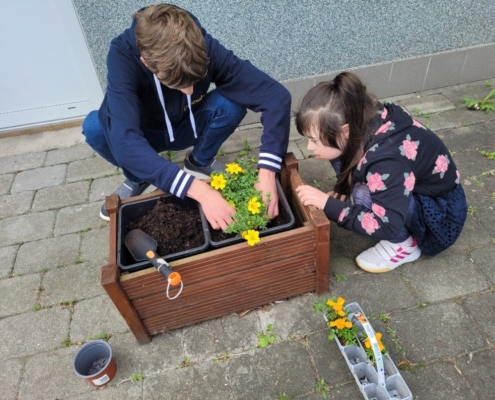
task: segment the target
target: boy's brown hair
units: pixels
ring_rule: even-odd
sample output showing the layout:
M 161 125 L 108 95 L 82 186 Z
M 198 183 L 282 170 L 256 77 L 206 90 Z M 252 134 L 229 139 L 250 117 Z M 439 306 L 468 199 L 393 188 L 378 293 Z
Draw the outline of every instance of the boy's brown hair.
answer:
M 186 11 L 178 7 L 167 4 L 161 4 L 148 7 L 134 14 L 132 19 L 137 19 L 135 30 L 138 48 L 148 67 L 164 85 L 178 89 L 186 88 L 193 85 L 204 77 L 209 62 L 204 38 L 200 29 Z

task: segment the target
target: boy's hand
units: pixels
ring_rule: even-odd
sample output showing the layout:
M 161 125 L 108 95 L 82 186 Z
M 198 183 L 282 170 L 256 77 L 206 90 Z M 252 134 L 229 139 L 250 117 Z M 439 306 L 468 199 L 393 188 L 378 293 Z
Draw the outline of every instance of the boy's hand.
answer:
M 261 192 L 263 200 L 266 201 L 267 193 L 270 193 L 270 203 L 267 211 L 269 216 L 273 219 L 279 215 L 278 200 L 278 193 L 275 178 L 275 172 L 262 168 L 260 168 L 258 174 L 258 182 L 254 186 L 255 189 Z
M 209 184 L 195 178 L 188 191 L 187 196 L 199 202 L 208 221 L 211 225 L 213 229 L 220 229 L 225 230 L 230 223 L 233 222 L 232 215 L 235 214 L 235 209 L 223 199 L 222 195 L 217 191 L 211 188 Z
M 324 209 L 327 201 L 330 196 L 328 194 L 321 191 L 311 186 L 307 185 L 303 185 L 296 188 L 297 194 L 303 205 L 308 206 L 314 206 L 320 209 Z

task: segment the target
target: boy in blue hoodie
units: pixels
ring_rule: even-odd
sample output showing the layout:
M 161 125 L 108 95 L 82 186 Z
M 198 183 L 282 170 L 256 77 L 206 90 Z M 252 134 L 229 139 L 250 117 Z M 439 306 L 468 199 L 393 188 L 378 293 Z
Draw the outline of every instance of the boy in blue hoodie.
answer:
M 260 113 L 263 127 L 258 165 L 259 180 L 255 187 L 264 195 L 271 193 L 268 213 L 273 217 L 278 216 L 278 200 L 275 179 L 287 149 L 290 119 L 290 94 L 282 85 L 252 65 L 249 61 L 241 60 L 208 34 L 193 15 L 173 5 L 161 4 L 142 9 L 134 15 L 132 25 L 112 41 L 107 59 L 108 75 L 107 91 L 100 109 L 89 114 L 82 125 L 87 142 L 99 155 L 122 170 L 126 180 L 115 192 L 123 199 L 141 194 L 150 184 L 181 198 L 187 196 L 200 202 L 208 220 L 214 229 L 225 229 L 231 221 L 235 210 L 201 178 L 208 178 L 212 171 L 224 169 L 225 165 L 215 160 L 215 156 L 223 143 L 235 130 L 245 115 L 247 108 Z M 183 170 L 158 154 L 163 151 L 181 150 L 193 146 L 192 151 L 187 154 Z M 108 215 L 103 204 L 99 216 L 108 221 Z M 211 83 L 215 83 L 216 89 L 208 91 Z

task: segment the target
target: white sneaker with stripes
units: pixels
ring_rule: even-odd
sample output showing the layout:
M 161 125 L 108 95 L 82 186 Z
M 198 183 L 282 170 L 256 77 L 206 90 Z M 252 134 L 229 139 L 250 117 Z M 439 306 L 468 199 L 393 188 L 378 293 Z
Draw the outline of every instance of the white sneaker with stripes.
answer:
M 392 243 L 383 239 L 373 247 L 368 249 L 360 254 L 356 258 L 356 262 L 360 268 L 368 272 L 375 273 L 382 273 L 390 271 L 403 264 L 417 260 L 421 256 L 421 251 L 418 246 L 416 241 L 411 235 L 410 237 L 401 243 Z

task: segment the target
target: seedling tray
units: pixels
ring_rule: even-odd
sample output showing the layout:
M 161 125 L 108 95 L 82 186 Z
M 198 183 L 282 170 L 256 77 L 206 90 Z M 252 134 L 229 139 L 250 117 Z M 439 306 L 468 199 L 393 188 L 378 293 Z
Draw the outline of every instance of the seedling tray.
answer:
M 375 334 L 373 329 L 358 303 L 350 303 L 343 308 L 349 314 L 348 319 L 352 324 L 358 328 L 357 338 L 358 346 L 343 346 L 337 337 L 334 337 L 340 350 L 361 392 L 366 400 L 393 400 L 397 399 L 406 400 L 412 400 L 413 396 L 407 385 L 394 363 L 388 354 L 383 355 L 379 351 L 375 351 L 375 365 L 373 365 L 367 357 L 359 339 L 365 332 L 371 340 L 372 346 Z

